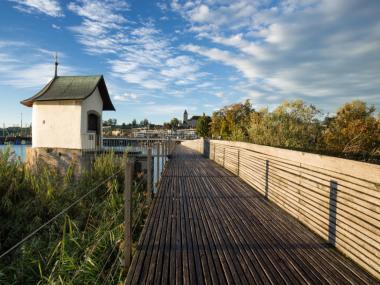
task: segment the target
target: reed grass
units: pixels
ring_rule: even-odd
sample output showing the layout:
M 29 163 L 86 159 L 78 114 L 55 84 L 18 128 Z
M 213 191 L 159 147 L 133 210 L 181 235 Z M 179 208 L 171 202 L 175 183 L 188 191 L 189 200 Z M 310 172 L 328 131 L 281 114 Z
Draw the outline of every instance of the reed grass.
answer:
M 40 166 L 36 169 L 32 170 L 19 160 L 11 158 L 10 149 L 0 152 L 0 254 L 47 221 L 99 183 L 119 171 L 119 173 L 68 211 L 9 254 L 0 259 L 0 284 L 122 284 L 126 273 L 123 268 L 123 171 L 123 160 L 111 152 L 97 157 L 90 171 L 82 173 L 79 177 L 75 178 L 74 167 L 69 167 L 64 174 L 46 166 Z M 137 180 L 133 194 L 134 211 L 143 211 L 142 217 L 146 217 L 147 207 L 141 198 L 145 196 L 143 187 Z M 141 221 L 135 221 L 137 225 L 141 230 Z M 137 240 L 138 232 L 133 236 Z

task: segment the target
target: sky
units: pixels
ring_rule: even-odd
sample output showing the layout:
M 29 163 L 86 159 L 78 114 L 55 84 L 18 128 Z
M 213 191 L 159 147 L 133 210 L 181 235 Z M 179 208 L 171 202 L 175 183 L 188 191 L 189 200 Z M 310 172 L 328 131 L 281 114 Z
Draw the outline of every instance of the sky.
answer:
M 80 75 L 103 74 L 117 112 L 104 112 L 103 119 L 116 118 L 120 123 L 147 118 L 154 123 L 161 123 L 175 117 L 182 118 L 184 109 L 188 109 L 189 116 L 212 112 L 226 105 L 250 99 L 256 109 L 264 107 L 272 109 L 285 100 L 302 99 L 307 103 L 316 105 L 326 113 L 333 113 L 343 103 L 358 99 L 374 105 L 380 110 L 380 1 L 376 0 L 197 0 L 190 1 L 172 0 L 163 1 L 142 0 L 0 0 L 0 124 L 12 125 L 19 124 L 22 112 L 24 124 L 31 123 L 31 109 L 21 105 L 20 101 L 33 95 L 41 89 L 54 75 L 54 53 L 58 52 L 59 62 L 58 75 Z

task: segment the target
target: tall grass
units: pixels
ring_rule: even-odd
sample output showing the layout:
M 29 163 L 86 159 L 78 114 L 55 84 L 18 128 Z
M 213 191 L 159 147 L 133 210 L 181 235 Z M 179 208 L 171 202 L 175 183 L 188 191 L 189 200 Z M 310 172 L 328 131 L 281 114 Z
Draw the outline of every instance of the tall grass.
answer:
M 0 259 L 0 284 L 121 284 L 126 276 L 122 266 L 123 248 L 123 182 L 122 159 L 111 153 L 98 156 L 95 161 L 91 170 L 74 179 L 74 167 L 69 167 L 64 175 L 46 166 L 40 166 L 32 171 L 19 160 L 11 159 L 10 149 L 0 152 L 0 254 L 8 249 L 98 184 L 115 173 L 120 172 L 68 211 L 9 254 Z M 139 202 L 136 197 L 140 198 L 143 188 L 134 190 L 135 204 Z

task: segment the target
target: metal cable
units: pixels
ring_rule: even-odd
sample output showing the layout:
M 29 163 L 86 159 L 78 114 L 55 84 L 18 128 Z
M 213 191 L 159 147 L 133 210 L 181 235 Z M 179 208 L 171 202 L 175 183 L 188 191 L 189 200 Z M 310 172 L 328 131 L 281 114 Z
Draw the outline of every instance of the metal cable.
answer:
M 115 242 L 115 244 L 112 249 L 110 254 L 108 256 L 102 267 L 101 271 L 98 273 L 95 283 L 96 285 L 98 281 L 101 274 L 104 270 L 108 261 L 116 248 L 118 244 L 118 243 Z
M 105 231 L 101 237 L 97 239 L 97 241 L 95 245 L 95 248 L 99 243 L 99 242 L 103 240 L 103 239 L 109 232 L 113 232 L 114 230 L 120 226 L 120 224 L 118 224 L 118 225 L 107 231 Z M 112 220 L 110 225 L 113 225 L 116 221 L 120 213 L 122 212 L 123 208 L 120 208 L 117 212 L 115 216 L 113 216 Z M 79 271 L 81 270 L 82 266 L 83 265 L 80 265 L 76 272 L 73 275 L 75 276 L 71 279 L 71 283 L 73 283 L 73 281 L 76 277 Z
M 119 173 L 122 171 L 120 170 L 115 173 L 103 181 L 95 187 L 79 198 L 70 205 L 64 209 L 48 221 L 46 222 L 24 238 L 9 249 L 0 255 L 0 259 L 1 258 L 5 256 L 12 251 L 28 240 L 46 226 L 52 223 L 52 222 L 72 208 L 73 206 L 77 204 L 86 197 L 90 194 L 98 189 L 105 183 L 114 177 Z
M 102 284 L 102 285 L 104 284 L 108 284 L 106 283 L 111 276 L 112 276 L 112 272 L 114 269 L 114 267 L 118 260 L 121 254 L 121 251 L 119 251 L 118 254 L 115 259 L 111 267 L 109 272 L 108 272 L 104 281 Z M 114 278 L 113 276 L 112 278 Z

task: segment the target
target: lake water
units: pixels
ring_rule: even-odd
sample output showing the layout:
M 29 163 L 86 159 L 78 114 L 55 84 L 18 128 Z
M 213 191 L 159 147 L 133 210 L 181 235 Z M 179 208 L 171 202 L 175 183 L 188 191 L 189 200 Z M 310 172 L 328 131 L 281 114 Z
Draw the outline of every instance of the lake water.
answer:
M 10 147 L 12 152 L 14 156 L 18 157 L 22 160 L 20 161 L 25 161 L 26 152 L 26 148 L 32 146 L 28 145 L 0 145 L 0 151 L 4 150 L 8 147 Z M 161 173 L 163 171 L 161 162 L 163 158 L 161 156 L 159 166 L 157 169 L 157 157 L 154 157 L 153 164 L 153 175 L 154 184 L 156 184 L 158 178 L 157 173 L 158 169 Z M 144 154 L 146 154 L 146 148 L 140 147 L 130 147 L 129 150 L 134 151 L 140 151 Z M 154 147 L 153 150 L 153 157 L 156 153 L 156 151 Z
M 25 161 L 26 151 L 26 147 L 30 147 L 30 145 L 0 145 L 0 151 L 2 151 L 6 149 L 8 147 L 10 147 L 12 152 L 13 152 L 15 156 L 19 157 L 22 161 Z
M 0 145 L 0 151 L 4 150 L 8 147 L 10 147 L 12 152 L 14 156 L 18 157 L 22 160 L 20 161 L 25 161 L 26 152 L 26 148 L 32 146 L 28 145 Z M 154 156 L 156 153 L 155 149 L 153 149 L 153 175 L 154 191 L 156 191 L 156 187 L 155 186 L 158 178 L 157 172 L 159 169 L 160 173 L 163 171 L 162 165 L 163 167 L 162 162 L 163 159 L 164 158 L 160 157 L 160 162 L 157 169 L 157 157 Z M 140 151 L 144 154 L 146 154 L 146 150 L 142 147 L 137 147 L 135 148 L 128 148 L 129 150 L 136 151 Z

